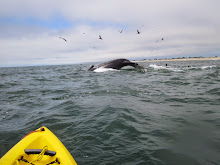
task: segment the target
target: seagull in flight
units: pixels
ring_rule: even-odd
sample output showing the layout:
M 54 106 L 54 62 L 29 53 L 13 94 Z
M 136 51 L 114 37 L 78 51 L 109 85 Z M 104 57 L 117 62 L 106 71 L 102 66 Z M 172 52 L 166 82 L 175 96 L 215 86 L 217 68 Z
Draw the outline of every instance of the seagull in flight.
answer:
M 60 37 L 58 38 L 62 39 L 67 42 L 68 41 L 64 38 Z
M 141 31 L 137 30 L 137 34 L 140 34 L 140 32 Z
M 123 32 L 123 28 L 120 32 L 121 34 Z
M 101 36 L 102 35 L 99 35 L 99 39 L 102 40 L 103 40 Z
M 161 41 L 164 41 L 164 38 L 162 38 Z M 158 40 L 155 42 L 159 42 L 161 40 Z

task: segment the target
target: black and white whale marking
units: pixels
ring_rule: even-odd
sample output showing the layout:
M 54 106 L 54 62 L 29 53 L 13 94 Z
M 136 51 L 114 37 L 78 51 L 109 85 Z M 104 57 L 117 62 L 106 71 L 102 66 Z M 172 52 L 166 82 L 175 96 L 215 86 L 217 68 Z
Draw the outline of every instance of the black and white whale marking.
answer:
M 144 69 L 144 68 L 136 63 L 130 61 L 126 59 L 114 59 L 116 60 L 112 60 L 101 64 L 97 66 L 92 65 L 88 70 L 91 71 L 93 71 L 99 68 L 110 68 L 114 69 L 119 70 L 123 67 L 126 66 L 131 66 L 138 69 Z

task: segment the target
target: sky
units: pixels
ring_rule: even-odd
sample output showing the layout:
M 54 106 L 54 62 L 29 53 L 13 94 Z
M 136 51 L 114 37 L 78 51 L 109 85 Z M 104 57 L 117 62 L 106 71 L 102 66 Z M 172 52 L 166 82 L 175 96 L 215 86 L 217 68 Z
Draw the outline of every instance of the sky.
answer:
M 72 64 L 77 64 L 104 61 L 119 58 L 125 58 L 132 60 L 162 58 L 195 57 L 199 57 L 220 56 L 220 12 L 219 8 L 220 4 L 220 0 L 64 0 L 60 1 L 54 0 L 1 0 L 0 5 L 0 67 L 11 66 L 53 65 Z M 136 34 L 138 29 L 141 34 Z M 67 42 L 60 38 L 59 37 L 65 38 Z M 100 34 L 103 40 L 99 39 Z

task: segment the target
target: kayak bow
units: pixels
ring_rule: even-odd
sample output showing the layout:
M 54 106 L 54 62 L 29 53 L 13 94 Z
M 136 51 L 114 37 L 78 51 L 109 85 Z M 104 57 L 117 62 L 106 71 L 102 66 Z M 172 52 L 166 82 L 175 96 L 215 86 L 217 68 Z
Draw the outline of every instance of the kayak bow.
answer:
M 0 160 L 0 165 L 53 165 L 51 164 L 56 165 L 58 164 L 63 165 L 77 165 L 75 161 L 69 152 L 62 143 L 49 129 L 45 127 L 42 127 L 28 134 L 4 155 Z

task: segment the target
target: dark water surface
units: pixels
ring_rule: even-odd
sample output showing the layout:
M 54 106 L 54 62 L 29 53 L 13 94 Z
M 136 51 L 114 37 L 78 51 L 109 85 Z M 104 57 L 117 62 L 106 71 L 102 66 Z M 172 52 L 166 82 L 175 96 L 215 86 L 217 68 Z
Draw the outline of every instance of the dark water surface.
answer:
M 128 68 L 120 71 L 94 72 L 88 72 L 89 64 L 79 65 L 45 66 L 32 67 L 0 68 L 0 158 L 26 134 L 42 126 L 48 127 L 65 145 L 79 165 L 107 164 L 146 165 L 215 165 L 220 164 L 220 61 L 188 61 L 186 62 L 170 62 L 141 63 L 149 71 L 144 73 Z

